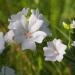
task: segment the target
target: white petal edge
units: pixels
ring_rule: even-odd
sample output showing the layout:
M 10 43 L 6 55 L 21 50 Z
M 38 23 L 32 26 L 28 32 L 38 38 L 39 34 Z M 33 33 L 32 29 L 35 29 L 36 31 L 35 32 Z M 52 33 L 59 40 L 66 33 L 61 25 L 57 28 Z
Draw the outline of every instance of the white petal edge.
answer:
M 34 41 L 38 43 L 42 43 L 43 39 L 48 35 L 44 32 L 42 31 L 38 31 L 32 34 L 32 36 L 33 41 Z

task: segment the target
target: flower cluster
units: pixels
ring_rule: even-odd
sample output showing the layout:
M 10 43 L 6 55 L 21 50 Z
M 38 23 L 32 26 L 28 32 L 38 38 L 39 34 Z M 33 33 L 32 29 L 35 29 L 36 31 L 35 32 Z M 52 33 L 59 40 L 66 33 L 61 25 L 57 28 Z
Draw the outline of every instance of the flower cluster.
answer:
M 23 50 L 28 49 L 32 50 L 36 50 L 36 43 L 40 43 L 40 45 L 47 36 L 51 36 L 52 34 L 48 27 L 48 25 L 44 18 L 42 14 L 40 14 L 38 9 L 34 10 L 35 9 L 31 9 L 30 13 L 32 14 L 29 14 L 29 9 L 22 8 L 24 9 L 16 14 L 12 15 L 10 19 L 8 19 L 9 23 L 8 28 L 9 30 L 5 35 L 4 37 L 2 32 L 0 32 L 0 53 L 2 53 L 5 47 L 5 42 L 8 43 L 12 43 L 14 42 L 20 45 L 21 45 L 21 49 Z M 63 55 L 67 52 L 64 51 L 67 49 L 67 45 L 63 44 L 61 40 L 60 39 L 56 39 L 56 38 L 52 41 L 47 42 L 47 47 L 43 47 L 44 54 L 46 62 L 47 61 L 59 61 L 59 62 L 63 59 Z M 71 28 L 75 28 L 75 22 L 74 20 L 72 24 L 69 25 L 72 25 L 68 27 L 66 23 L 64 21 L 63 24 L 64 28 L 68 28 L 67 29 Z M 71 44 L 75 46 L 75 41 L 74 44 Z M 29 15 L 31 16 L 28 16 Z

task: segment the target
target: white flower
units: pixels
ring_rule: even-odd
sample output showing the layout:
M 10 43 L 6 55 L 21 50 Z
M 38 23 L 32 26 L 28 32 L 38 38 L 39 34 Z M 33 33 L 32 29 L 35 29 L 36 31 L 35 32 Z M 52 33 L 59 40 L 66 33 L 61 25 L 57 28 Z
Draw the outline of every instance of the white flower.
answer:
M 14 34 L 13 30 L 11 30 L 7 32 L 4 37 L 5 41 L 10 43 L 14 42 L 13 37 L 14 39 Z
M 68 47 L 62 43 L 60 39 L 54 39 L 53 41 L 49 42 L 47 42 L 47 44 L 48 46 L 43 48 L 44 52 L 45 60 L 48 61 L 59 61 L 60 62 L 63 58 L 64 53 L 65 55 L 65 49 Z
M 47 33 L 52 34 L 48 31 L 50 30 L 47 30 L 47 27 L 45 25 L 43 18 L 41 14 L 40 15 L 38 10 L 31 10 L 31 14 L 32 13 L 30 17 L 29 18 L 28 20 L 24 15 L 21 15 L 20 19 L 12 23 L 10 26 L 11 28 L 14 32 L 14 40 L 22 45 L 22 49 L 24 50 L 25 49 L 30 49 L 35 50 L 36 46 L 35 42 L 40 43 L 42 43 L 43 39 L 47 36 Z M 44 30 L 42 30 L 41 26 L 42 28 L 43 26 Z M 45 31 L 45 26 L 46 28 L 46 29 Z M 14 26 L 13 24 L 14 23 Z
M 6 66 L 3 66 L 1 70 L 0 75 L 16 75 L 14 70 L 13 69 Z
M 3 32 L 0 32 L 0 53 L 2 53 L 5 47 L 4 44 L 5 46 L 5 41 L 3 36 Z

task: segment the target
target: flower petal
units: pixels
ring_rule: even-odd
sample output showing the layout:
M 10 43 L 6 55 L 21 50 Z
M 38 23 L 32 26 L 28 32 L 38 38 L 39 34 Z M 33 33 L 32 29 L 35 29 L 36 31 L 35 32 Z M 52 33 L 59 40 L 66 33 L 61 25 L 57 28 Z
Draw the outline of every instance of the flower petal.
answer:
M 32 8 L 31 12 L 31 16 L 29 18 L 29 27 L 31 27 L 34 23 L 35 25 L 36 20 L 39 19 L 40 16 L 39 11 L 38 9 L 34 10 Z
M 14 42 L 13 37 L 14 39 L 14 34 L 13 30 L 9 30 L 11 31 L 8 31 L 4 37 L 5 41 L 8 42 Z
M 35 50 L 36 48 L 36 46 L 34 42 L 27 40 L 26 41 L 22 43 L 22 50 L 27 49 Z
M 31 15 L 29 18 L 29 28 L 31 28 L 31 26 L 35 23 L 37 19 L 36 14 L 35 15 L 33 11 Z
M 35 24 L 30 28 L 30 32 L 34 32 L 40 29 L 40 28 L 43 24 L 43 20 L 37 20 Z
M 38 31 L 32 34 L 32 36 L 33 41 L 34 41 L 38 43 L 42 43 L 43 39 L 48 35 L 44 32 L 42 31 Z
M 16 29 L 19 23 L 19 21 L 14 21 L 16 22 L 10 22 L 9 26 L 8 24 L 8 29 Z
M 29 8 L 25 9 L 24 7 L 22 10 L 23 11 L 21 11 L 16 14 L 11 16 L 11 19 L 8 19 L 8 21 L 13 22 L 20 19 L 22 15 L 25 15 L 26 16 L 28 12 Z
M 61 54 L 57 56 L 56 59 L 56 60 L 60 62 L 63 58 L 63 55 Z
M 14 30 L 14 39 L 16 42 L 21 43 L 25 40 L 26 40 L 23 29 L 21 30 L 22 29 L 18 30 Z
M 26 30 L 28 29 L 27 26 L 28 28 L 28 23 L 24 15 L 23 15 L 19 18 L 21 19 L 14 22 L 10 22 L 9 27 L 8 25 L 8 29 L 18 29 L 22 28 Z
M 39 30 L 39 29 L 43 24 L 44 20 L 43 22 L 43 19 L 40 18 L 40 15 L 38 9 L 34 10 L 31 10 L 32 14 L 29 19 L 29 28 L 30 32 L 34 32 L 38 30 Z
M 44 51 L 44 56 L 50 57 L 58 53 L 56 51 L 55 52 L 53 48 L 44 47 L 43 49 Z
M 56 48 L 60 54 L 65 54 L 65 49 L 66 51 L 67 46 L 62 43 L 60 39 L 56 40 L 58 39 L 54 39 L 53 42 Z
M 56 56 L 58 55 L 52 55 L 54 56 L 45 57 L 45 60 L 48 61 L 56 61 Z

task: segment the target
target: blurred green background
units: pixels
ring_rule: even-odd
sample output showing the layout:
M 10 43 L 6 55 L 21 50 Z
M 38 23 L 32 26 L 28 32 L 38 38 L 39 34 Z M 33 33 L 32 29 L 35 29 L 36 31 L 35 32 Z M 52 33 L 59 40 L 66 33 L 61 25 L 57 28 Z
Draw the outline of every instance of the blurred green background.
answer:
M 52 39 L 56 37 L 56 38 L 60 38 L 62 39 L 64 43 L 68 44 L 69 35 L 68 34 L 69 31 L 63 28 L 62 23 L 64 21 L 68 23 L 70 22 L 70 24 L 73 18 L 74 20 L 75 16 L 75 0 L 0 0 L 0 31 L 3 31 L 5 34 L 8 30 L 8 28 L 7 27 L 9 23 L 8 22 L 8 17 L 9 19 L 12 14 L 15 14 L 24 8 L 28 8 L 33 9 L 38 8 L 41 14 L 42 13 L 44 16 L 48 21 L 50 30 L 51 30 L 53 35 L 50 39 L 50 40 Z M 0 66 L 1 68 L 4 64 L 5 65 L 9 66 L 15 69 L 17 74 L 18 75 L 75 75 L 75 50 L 74 50 L 75 48 L 67 49 L 67 53 L 64 57 L 63 61 L 61 62 L 48 62 L 44 61 L 44 59 L 42 47 L 45 46 L 46 46 L 46 42 L 47 40 L 48 42 L 49 38 L 46 38 L 43 43 L 42 45 L 38 44 L 37 43 L 37 48 L 36 52 L 33 52 L 29 50 L 23 51 L 16 51 L 17 46 L 14 47 L 14 45 L 7 46 L 7 47 L 4 52 L 4 53 L 0 55 Z M 75 40 L 74 34 L 71 35 L 71 37 L 74 41 Z

